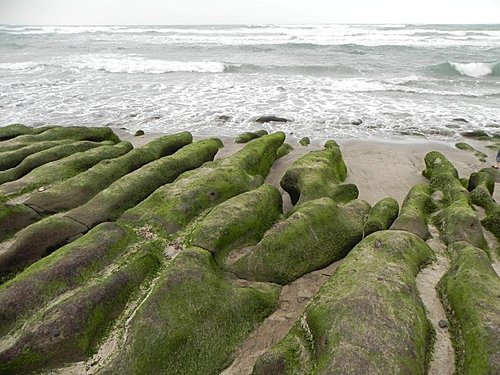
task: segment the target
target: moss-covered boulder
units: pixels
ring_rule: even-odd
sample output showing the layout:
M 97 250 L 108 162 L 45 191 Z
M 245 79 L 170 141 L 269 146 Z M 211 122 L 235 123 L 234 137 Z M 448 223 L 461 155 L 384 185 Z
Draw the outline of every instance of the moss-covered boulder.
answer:
M 21 135 L 30 134 L 38 134 L 55 127 L 32 127 L 20 124 L 13 124 L 9 125 L 0 127 L 0 141 L 4 141 Z
M 16 323 L 33 313 L 33 310 L 38 308 L 71 289 L 80 286 L 111 263 L 125 249 L 127 244 L 131 241 L 130 236 L 126 231 L 114 223 L 103 223 L 92 230 L 87 234 L 68 245 L 61 248 L 34 264 L 12 279 L 0 286 L 0 336 L 6 333 Z
M 77 152 L 62 159 L 53 161 L 45 164 L 33 170 L 19 179 L 4 184 L 0 186 L 0 192 L 7 194 L 20 194 L 30 192 L 41 187 L 45 188 L 52 184 L 66 180 L 87 170 L 96 164 L 103 160 L 116 158 L 129 152 L 133 147 L 131 143 L 127 142 L 121 142 L 114 145 L 105 145 L 82 152 Z
M 277 157 L 278 159 L 285 156 L 295 149 L 290 145 L 291 144 L 285 143 L 279 147 L 277 151 Z
M 389 228 L 397 217 L 399 212 L 399 205 L 397 201 L 392 198 L 388 197 L 381 200 L 374 205 L 371 209 L 368 215 L 368 218 L 364 226 L 364 235 L 366 236 L 372 233 L 377 231 L 389 229 Z
M 379 231 L 367 237 L 352 250 L 333 276 L 326 282 L 285 337 L 257 360 L 253 370 L 253 375 L 270 374 L 425 374 L 432 347 L 432 328 L 426 317 L 424 307 L 418 295 L 414 277 L 432 257 L 432 250 L 418 237 L 410 233 L 401 231 Z
M 12 235 L 19 230 L 37 221 L 42 217 L 34 210 L 22 204 L 12 204 L 6 203 L 6 198 L 2 199 L 0 196 L 0 242 Z
M 443 199 L 438 203 L 441 210 L 437 212 L 432 221 L 440 231 L 441 238 L 447 245 L 457 241 L 466 241 L 474 246 L 484 248 L 487 246 L 480 223 L 474 210 L 471 205 L 469 193 L 459 180 L 457 171 L 453 165 L 441 153 L 433 151 L 429 153 L 425 156 L 426 169 L 423 173 L 426 177 L 430 179 L 430 186 L 434 194 L 438 193 L 443 195 Z
M 304 137 L 300 139 L 299 142 L 302 146 L 308 146 L 310 143 L 310 139 L 308 137 Z
M 464 242 L 457 242 L 450 247 L 452 255 L 450 268 L 441 280 L 438 286 L 441 298 L 444 303 L 451 325 L 452 337 L 456 351 L 457 374 L 491 374 L 500 373 L 500 310 L 500 279 L 491 265 L 488 257 L 485 252 Z
M 190 248 L 182 252 L 171 261 L 165 274 L 158 279 L 149 296 L 139 308 L 130 323 L 125 347 L 103 372 L 111 374 L 122 373 L 151 374 L 155 373 L 176 374 L 212 374 L 219 373 L 229 364 L 232 354 L 258 324 L 277 307 L 279 288 L 272 285 L 263 285 L 248 287 L 242 287 L 231 281 L 216 265 L 210 252 L 197 248 Z
M 120 218 L 120 222 L 146 222 L 150 223 L 166 234 L 171 234 L 184 227 L 202 212 L 239 194 L 256 188 L 262 184 L 276 158 L 276 151 L 283 142 L 285 137 L 282 131 L 264 136 L 248 143 L 244 148 L 230 157 L 219 159 L 211 163 L 207 163 L 195 170 L 182 174 L 174 183 L 164 186 L 156 191 L 142 203 L 129 210 Z
M 486 154 L 480 151 L 479 151 L 470 145 L 464 142 L 459 142 L 454 145 L 458 148 L 458 149 L 468 151 L 472 153 L 482 162 L 486 162 L 487 156 Z
M 428 215 L 435 207 L 430 195 L 430 189 L 428 185 L 420 184 L 412 187 L 401 205 L 401 210 L 399 215 L 391 227 L 391 229 L 408 231 L 408 232 L 413 233 L 425 240 L 431 237 L 427 227 Z
M 55 216 L 43 219 L 28 226 L 20 231 L 9 241 L 4 242 L 0 244 L 0 275 L 4 275 L 21 270 L 77 237 L 88 231 L 89 228 L 78 222 L 68 218 Z
M 0 184 L 18 179 L 22 177 L 34 169 L 40 166 L 69 156 L 75 153 L 89 150 L 103 145 L 101 143 L 90 141 L 80 141 L 74 143 L 59 145 L 43 151 L 38 152 L 27 157 L 17 166 L 0 172 Z
M 196 225 L 190 237 L 190 243 L 195 246 L 203 248 L 213 253 L 217 260 L 224 259 L 229 250 L 247 245 L 254 245 L 260 240 L 265 232 L 279 219 L 282 212 L 282 201 L 280 192 L 274 186 L 265 184 L 254 190 L 236 196 L 216 206 L 201 220 Z
M 10 151 L 6 151 L 2 153 L 2 157 L 0 159 L 0 170 L 6 170 L 14 167 L 21 163 L 25 158 L 33 154 L 53 147 L 58 146 L 64 143 L 69 143 L 69 140 L 63 140 L 59 141 L 47 141 L 34 143 L 18 149 Z
M 340 202 L 346 202 L 353 199 L 356 199 L 359 193 L 357 187 L 352 184 L 339 185 L 345 180 L 347 173 L 347 168 L 344 162 L 339 146 L 333 141 L 328 141 L 323 150 L 309 152 L 295 161 L 286 172 L 280 183 L 281 187 L 290 195 L 291 200 L 294 205 L 318 198 L 323 197 L 329 197 L 334 200 Z
M 237 136 L 235 140 L 236 143 L 246 143 L 254 139 L 256 139 L 268 134 L 268 132 L 264 130 L 258 130 L 260 131 L 252 132 L 245 132 Z
M 108 141 L 115 143 L 121 141 L 109 127 L 89 127 L 79 126 L 61 127 L 57 127 L 51 127 L 39 133 L 36 129 L 44 129 L 42 128 L 33 128 L 34 130 L 27 134 L 21 135 L 3 142 L 0 146 L 0 151 L 5 145 L 5 147 L 36 142 L 69 139 L 76 141 L 80 141 L 84 140 L 97 142 Z
M 246 279 L 286 284 L 311 271 L 322 268 L 342 258 L 361 240 L 363 233 L 364 217 L 368 214 L 370 207 L 367 202 L 356 200 L 344 206 L 339 206 L 329 198 L 321 198 L 304 203 L 290 216 L 285 220 L 276 224 L 265 233 L 261 241 L 256 245 L 233 250 L 224 262 L 227 269 Z
M 160 187 L 173 181 L 182 173 L 200 166 L 206 162 L 212 160 L 222 144 L 219 139 L 208 139 L 193 143 L 184 147 L 172 155 L 161 158 L 146 165 L 135 171 L 120 178 L 83 205 L 73 209 L 64 215 L 84 224 L 90 228 L 102 222 L 116 220 L 123 212 L 139 203 Z
M 108 277 L 66 299 L 45 311 L 39 321 L 32 322 L 25 327 L 22 335 L 6 350 L 0 350 L 0 372 L 18 374 L 55 366 L 86 359 L 96 351 L 98 343 L 112 323 L 121 312 L 132 293 L 136 291 L 147 276 L 155 271 L 159 265 L 159 260 L 152 254 L 142 253 L 137 255 L 126 265 Z
M 34 207 L 38 211 L 46 213 L 54 213 L 68 210 L 84 204 L 94 196 L 120 178 L 155 160 L 172 154 L 184 146 L 192 142 L 192 136 L 188 131 L 165 136 L 158 138 L 139 148 L 133 150 L 120 157 L 103 161 L 86 171 L 66 181 L 53 185 L 49 189 L 42 192 L 36 192 L 30 198 L 24 202 L 26 205 Z

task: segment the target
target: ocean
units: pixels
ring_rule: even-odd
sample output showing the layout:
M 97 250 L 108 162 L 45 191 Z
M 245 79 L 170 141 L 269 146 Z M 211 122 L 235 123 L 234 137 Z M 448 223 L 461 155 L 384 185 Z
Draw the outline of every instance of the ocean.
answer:
M 222 26 L 18 26 L 0 25 L 0 124 L 21 123 L 29 125 L 56 124 L 124 127 L 132 131 L 136 130 L 169 132 L 188 130 L 200 135 L 235 135 L 245 131 L 261 129 L 272 131 L 282 130 L 297 137 L 330 138 L 404 137 L 410 134 L 435 139 L 456 139 L 461 132 L 480 129 L 492 134 L 500 134 L 500 25 L 274 25 Z M 274 115 L 288 118 L 291 122 L 259 124 L 254 121 L 260 115 Z

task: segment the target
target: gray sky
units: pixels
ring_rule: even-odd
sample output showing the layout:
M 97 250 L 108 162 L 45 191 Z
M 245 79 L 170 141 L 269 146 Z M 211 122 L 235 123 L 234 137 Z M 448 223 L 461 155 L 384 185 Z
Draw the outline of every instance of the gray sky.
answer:
M 0 0 L 0 23 L 15 24 L 61 24 L 65 25 L 80 24 L 86 25 L 99 24 L 235 24 L 288 23 L 500 23 L 500 0 L 415 0 L 411 1 L 397 0 L 349 0 L 345 1 L 321 0 L 139 0 Z

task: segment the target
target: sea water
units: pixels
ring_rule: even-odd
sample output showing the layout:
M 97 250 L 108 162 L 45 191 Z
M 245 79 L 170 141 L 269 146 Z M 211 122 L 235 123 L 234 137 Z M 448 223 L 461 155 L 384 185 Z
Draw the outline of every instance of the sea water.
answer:
M 409 134 L 418 134 L 431 138 L 457 138 L 461 132 L 481 129 L 493 134 L 500 134 L 500 25 L 275 25 L 221 26 L 0 26 L 0 126 L 12 123 L 112 126 L 136 130 L 170 132 L 186 130 L 205 135 L 235 135 L 244 131 L 264 128 L 269 131 L 282 130 L 298 137 L 325 138 L 360 137 L 397 137 Z M 291 122 L 259 124 L 254 121 L 260 115 L 275 115 L 287 118 Z M 357 118 L 363 121 L 358 126 L 351 123 Z

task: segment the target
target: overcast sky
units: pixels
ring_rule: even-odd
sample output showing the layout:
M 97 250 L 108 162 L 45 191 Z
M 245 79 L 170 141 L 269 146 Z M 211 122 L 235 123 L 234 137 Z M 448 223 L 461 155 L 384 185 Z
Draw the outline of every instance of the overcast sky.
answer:
M 60 24 L 64 25 L 81 24 L 85 25 L 102 24 L 244 24 L 281 23 L 500 23 L 500 0 L 414 0 L 410 1 L 398 0 L 349 0 L 343 1 L 323 0 L 135 0 L 0 0 L 0 23 L 13 24 Z

